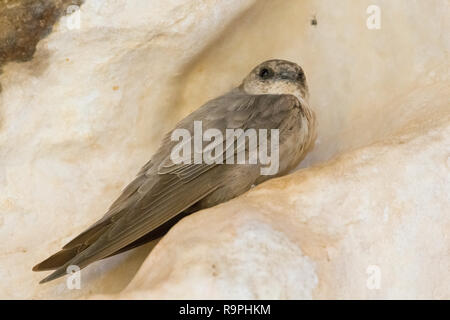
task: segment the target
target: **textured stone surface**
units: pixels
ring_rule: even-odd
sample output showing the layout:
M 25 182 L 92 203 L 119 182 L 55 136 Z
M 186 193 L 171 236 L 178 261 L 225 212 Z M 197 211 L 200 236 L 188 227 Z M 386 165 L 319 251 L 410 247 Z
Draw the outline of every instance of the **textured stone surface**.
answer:
M 366 29 L 366 8 L 372 1 L 311 1 L 123 1 L 85 1 L 81 8 L 81 29 L 67 30 L 67 17 L 62 17 L 49 35 L 39 42 L 32 60 L 24 63 L 10 62 L 2 67 L 0 103 L 0 298 L 124 298 L 213 297 L 274 298 L 389 298 L 402 297 L 449 298 L 449 174 L 450 170 L 449 123 L 449 38 L 449 1 L 377 1 L 383 13 L 381 30 Z M 44 274 L 31 272 L 31 266 L 48 256 L 98 218 L 151 155 L 163 134 L 179 119 L 207 100 L 237 85 L 248 71 L 260 61 L 273 57 L 294 60 L 304 67 L 319 125 L 316 146 L 301 166 L 315 166 L 260 186 L 232 202 L 190 216 L 177 224 L 146 259 L 152 244 L 90 266 L 82 274 L 82 290 L 68 290 L 63 279 L 42 286 L 37 284 Z M 381 274 L 380 290 L 370 290 L 366 285 L 374 266 Z M 319 164 L 338 155 L 334 161 Z

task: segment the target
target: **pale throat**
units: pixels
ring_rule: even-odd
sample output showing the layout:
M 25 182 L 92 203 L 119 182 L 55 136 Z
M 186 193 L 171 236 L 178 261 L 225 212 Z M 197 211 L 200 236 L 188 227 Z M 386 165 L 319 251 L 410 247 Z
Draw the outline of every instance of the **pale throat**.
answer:
M 296 84 L 283 81 L 275 81 L 270 83 L 252 82 L 244 84 L 244 89 L 247 93 L 252 94 L 289 94 L 293 95 L 304 105 L 308 105 L 308 94 L 303 92 Z

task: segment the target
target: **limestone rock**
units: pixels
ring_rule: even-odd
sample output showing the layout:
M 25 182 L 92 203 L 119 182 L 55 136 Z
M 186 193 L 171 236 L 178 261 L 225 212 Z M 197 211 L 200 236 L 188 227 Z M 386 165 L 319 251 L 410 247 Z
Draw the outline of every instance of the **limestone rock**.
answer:
M 448 110 L 434 119 L 420 120 L 410 125 L 401 133 L 380 143 L 345 154 L 325 164 L 265 183 L 233 201 L 183 219 L 163 238 L 126 289 L 117 296 L 122 298 L 195 299 L 209 298 L 226 299 L 374 299 L 450 299 L 450 219 L 448 215 L 450 206 L 450 116 Z
M 7 61 L 27 61 L 31 59 L 35 51 L 35 47 L 39 40 L 50 32 L 53 25 L 61 15 L 65 14 L 70 5 L 79 6 L 83 0 L 7 0 L 0 3 L 0 66 Z

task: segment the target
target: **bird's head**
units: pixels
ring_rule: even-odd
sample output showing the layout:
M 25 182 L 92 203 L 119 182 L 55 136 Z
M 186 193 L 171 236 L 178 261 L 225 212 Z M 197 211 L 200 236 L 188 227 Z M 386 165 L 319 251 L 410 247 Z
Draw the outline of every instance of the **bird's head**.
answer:
M 250 94 L 291 94 L 296 96 L 301 101 L 307 101 L 309 96 L 305 75 L 301 67 L 295 63 L 289 61 L 276 59 L 263 62 L 253 69 L 247 77 L 243 81 L 240 87 L 241 89 Z

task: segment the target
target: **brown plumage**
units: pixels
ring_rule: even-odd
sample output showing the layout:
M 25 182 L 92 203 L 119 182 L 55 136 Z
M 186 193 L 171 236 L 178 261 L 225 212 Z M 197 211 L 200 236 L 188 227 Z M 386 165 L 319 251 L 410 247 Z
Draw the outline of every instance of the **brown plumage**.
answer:
M 95 261 L 117 254 L 163 236 L 169 228 L 186 215 L 201 209 L 210 207 L 233 198 L 249 190 L 252 186 L 275 176 L 261 175 L 261 164 L 174 164 L 169 156 L 177 141 L 171 141 L 169 132 L 158 150 L 151 159 L 140 171 L 135 179 L 128 185 L 102 218 L 68 243 L 58 252 L 34 267 L 32 271 L 56 270 L 40 282 L 46 282 L 65 275 L 67 266 L 74 265 L 83 268 Z M 280 60 L 269 60 L 259 65 L 247 76 L 239 87 L 224 95 L 210 101 L 178 123 L 175 129 L 182 128 L 188 129 L 192 134 L 195 120 L 202 120 L 203 129 L 216 128 L 223 132 L 227 129 L 269 129 L 279 129 L 279 170 L 276 176 L 283 175 L 298 165 L 312 141 L 314 128 L 314 116 L 308 105 L 308 91 L 303 71 L 296 63 Z

